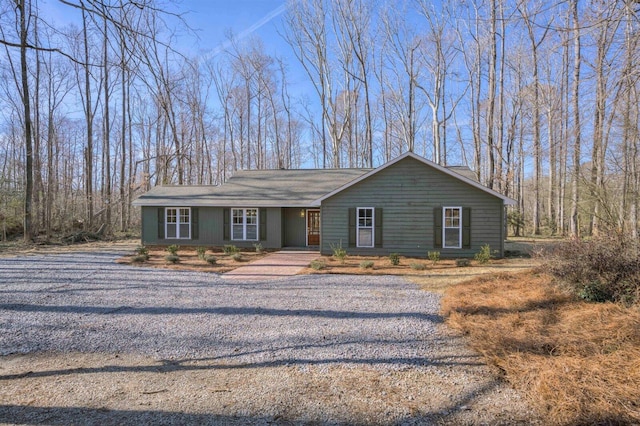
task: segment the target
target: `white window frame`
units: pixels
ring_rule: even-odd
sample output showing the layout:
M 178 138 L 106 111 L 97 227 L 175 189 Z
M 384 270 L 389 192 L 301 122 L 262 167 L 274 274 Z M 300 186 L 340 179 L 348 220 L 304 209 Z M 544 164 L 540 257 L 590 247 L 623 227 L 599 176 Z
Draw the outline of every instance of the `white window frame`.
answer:
M 442 221 L 443 219 L 442 228 L 442 248 L 451 248 L 458 249 L 462 248 L 462 215 L 463 211 L 462 207 L 453 207 L 445 206 L 443 208 Z M 448 246 L 447 243 L 446 234 L 448 229 L 458 229 L 458 240 L 457 245 L 453 246 Z M 447 226 L 447 213 L 448 209 L 452 211 L 457 210 L 458 212 L 458 226 Z
M 259 231 L 259 208 L 231 208 L 230 211 L 231 241 L 258 241 L 260 236 Z M 247 238 L 247 230 L 248 226 L 255 226 L 256 232 L 255 231 L 256 238 L 251 239 Z M 247 223 L 247 211 L 255 211 L 255 224 L 251 223 Z M 236 238 L 234 231 L 234 225 L 242 225 L 242 238 Z M 234 213 L 241 210 L 242 214 L 242 222 L 239 224 L 234 223 Z
M 191 239 L 191 222 L 192 216 L 190 207 L 165 207 L 165 239 Z M 168 231 L 170 225 L 175 225 L 176 228 L 175 237 L 170 237 Z M 169 222 L 169 211 L 175 211 L 175 222 Z M 187 225 L 187 236 L 182 235 L 180 231 L 181 225 Z M 187 212 L 186 216 L 189 220 L 185 222 L 183 220 L 185 210 Z
M 375 208 L 371 207 L 358 207 L 356 210 L 356 246 L 364 248 L 371 248 L 375 246 Z M 369 229 L 371 233 L 371 245 L 360 245 L 360 233 L 361 229 Z M 360 221 L 360 211 L 364 211 L 369 209 L 371 212 L 371 224 L 368 226 L 365 225 L 361 226 Z

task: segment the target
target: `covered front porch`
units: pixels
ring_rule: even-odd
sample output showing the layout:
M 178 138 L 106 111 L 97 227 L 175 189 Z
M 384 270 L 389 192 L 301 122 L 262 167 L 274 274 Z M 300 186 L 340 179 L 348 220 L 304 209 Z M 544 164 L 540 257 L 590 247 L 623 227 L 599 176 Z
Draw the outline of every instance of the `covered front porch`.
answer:
M 301 248 L 315 250 L 319 250 L 320 240 L 320 210 L 318 207 L 300 208 L 287 207 L 282 209 L 283 248 Z

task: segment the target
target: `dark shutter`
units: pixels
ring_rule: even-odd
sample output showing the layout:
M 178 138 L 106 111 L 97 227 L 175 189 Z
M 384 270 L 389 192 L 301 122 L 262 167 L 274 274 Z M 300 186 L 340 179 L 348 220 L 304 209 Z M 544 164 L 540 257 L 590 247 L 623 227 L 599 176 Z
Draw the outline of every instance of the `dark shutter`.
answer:
M 267 239 L 267 209 L 265 208 L 261 208 L 263 209 L 259 209 L 259 240 L 262 241 L 266 241 Z
M 195 207 L 191 207 L 191 239 L 196 240 L 199 238 L 199 209 Z
M 348 224 L 349 228 L 348 231 L 348 235 L 349 247 L 356 247 L 356 208 L 348 208 Z
M 462 212 L 462 248 L 467 249 L 471 247 L 471 208 L 463 207 Z
M 230 209 L 228 208 L 224 208 L 223 211 L 223 240 L 226 241 L 230 240 L 231 231 L 230 214 Z
M 441 207 L 435 207 L 434 210 L 434 248 L 442 248 L 443 244 L 442 239 L 443 235 L 442 224 L 443 219 L 442 216 L 443 212 Z
M 165 208 L 161 207 L 157 209 L 158 225 L 158 239 L 164 239 L 165 237 Z
M 374 227 L 375 227 L 374 239 L 375 247 L 383 247 L 383 226 L 382 228 L 383 220 L 383 208 L 375 208 L 375 223 Z

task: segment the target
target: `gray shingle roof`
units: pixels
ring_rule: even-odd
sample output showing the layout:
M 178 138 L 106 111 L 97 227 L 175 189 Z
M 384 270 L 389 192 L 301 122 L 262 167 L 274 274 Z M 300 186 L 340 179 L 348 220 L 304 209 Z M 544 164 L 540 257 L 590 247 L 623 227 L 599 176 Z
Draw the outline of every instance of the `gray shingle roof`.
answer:
M 446 166 L 446 168 L 452 171 L 476 182 L 478 182 L 478 179 L 476 174 L 467 166 Z
M 407 157 L 415 158 L 427 165 L 463 181 L 483 191 L 502 199 L 507 204 L 515 204 L 516 201 L 480 184 L 475 175 L 469 168 L 460 166 L 444 167 L 411 153 L 406 153 L 375 169 L 366 168 L 356 169 L 310 169 L 288 170 L 259 170 L 239 171 L 223 185 L 217 186 L 157 186 L 134 201 L 133 206 L 184 206 L 245 207 L 313 207 L 320 206 L 321 201 L 402 160 Z
M 190 206 L 259 207 L 307 207 L 314 206 L 314 202 L 326 194 L 344 185 L 368 172 L 373 169 L 304 169 L 300 170 L 261 170 L 239 171 L 223 185 L 217 186 L 157 186 L 141 196 L 132 203 L 137 206 Z

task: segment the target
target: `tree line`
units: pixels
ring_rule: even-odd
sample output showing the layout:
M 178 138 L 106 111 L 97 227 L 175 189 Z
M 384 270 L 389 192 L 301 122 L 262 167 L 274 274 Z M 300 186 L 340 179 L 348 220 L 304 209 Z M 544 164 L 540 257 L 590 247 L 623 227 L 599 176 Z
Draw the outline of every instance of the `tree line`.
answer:
M 637 236 L 640 195 L 638 83 L 638 2 L 630 0 L 567 0 L 551 2 L 528 0 L 471 0 L 463 2 L 332 0 L 288 1 L 277 30 L 290 49 L 271 55 L 257 36 L 240 39 L 229 32 L 225 50 L 193 55 L 178 50 L 178 37 L 193 37 L 186 15 L 168 10 L 155 0 L 60 0 L 62 5 L 80 16 L 77 24 L 58 27 L 44 16 L 36 0 L 6 0 L 0 3 L 0 229 L 2 238 L 21 233 L 29 240 L 40 234 L 49 237 L 78 228 L 120 233 L 138 227 L 138 213 L 130 207 L 136 195 L 158 184 L 221 184 L 238 169 L 360 167 L 375 167 L 409 150 L 442 165 L 470 165 L 480 182 L 519 201 L 509 212 L 510 229 L 516 234 L 590 235 L 613 230 Z

